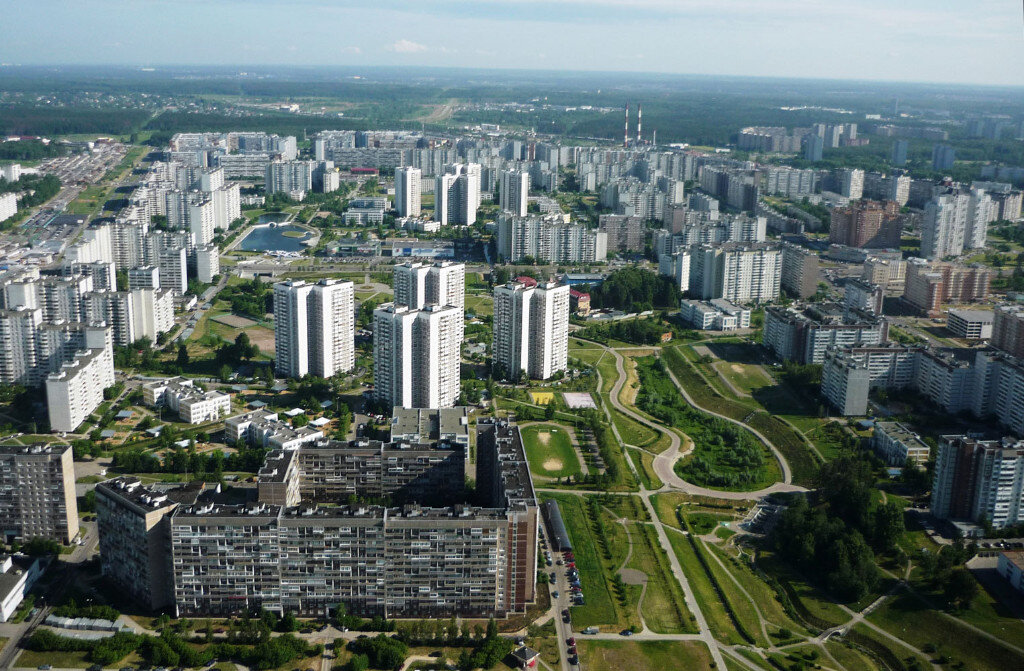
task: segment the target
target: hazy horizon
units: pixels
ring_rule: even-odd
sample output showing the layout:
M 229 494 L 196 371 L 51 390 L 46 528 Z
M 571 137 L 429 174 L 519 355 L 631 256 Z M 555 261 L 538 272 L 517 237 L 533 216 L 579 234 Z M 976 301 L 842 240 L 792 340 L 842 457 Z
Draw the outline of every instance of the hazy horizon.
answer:
M 655 74 L 700 77 L 732 77 L 1024 87 L 1019 65 L 1024 62 L 1021 3 L 1004 0 L 981 0 L 968 6 L 946 0 L 908 0 L 896 6 L 882 0 L 863 0 L 854 6 L 834 0 L 737 0 L 733 2 L 652 0 L 491 0 L 440 2 L 399 0 L 369 6 L 349 0 L 304 0 L 296 4 L 272 0 L 202 2 L 195 0 L 146 0 L 127 5 L 110 0 L 74 4 L 58 0 L 42 0 L 5 7 L 5 24 L 13 29 L 0 40 L 0 64 L 20 66 L 57 66 L 78 65 L 150 67 L 224 66 L 242 68 L 287 67 L 419 67 L 522 71 Z

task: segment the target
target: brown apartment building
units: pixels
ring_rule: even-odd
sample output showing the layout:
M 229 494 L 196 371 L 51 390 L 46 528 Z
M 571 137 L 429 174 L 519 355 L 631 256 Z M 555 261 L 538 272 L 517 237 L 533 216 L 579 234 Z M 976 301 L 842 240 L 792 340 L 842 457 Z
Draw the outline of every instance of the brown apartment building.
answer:
M 846 207 L 832 209 L 829 242 L 860 248 L 898 248 L 900 244 L 902 223 L 899 216 L 900 210 L 899 204 L 894 201 L 879 201 L 862 200 L 852 202 Z
M 939 314 L 942 304 L 975 302 L 985 299 L 989 295 L 993 273 L 991 269 L 975 264 L 967 266 L 945 262 L 930 262 L 923 259 L 912 259 L 907 262 L 906 281 L 903 297 L 904 302 L 924 315 L 933 316 Z

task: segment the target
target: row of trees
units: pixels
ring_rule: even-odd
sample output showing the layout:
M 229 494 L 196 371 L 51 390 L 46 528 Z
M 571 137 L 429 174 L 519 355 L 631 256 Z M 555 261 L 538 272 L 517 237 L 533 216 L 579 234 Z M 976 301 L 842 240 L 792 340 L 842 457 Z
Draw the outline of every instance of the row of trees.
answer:
M 218 479 L 224 471 L 256 472 L 264 461 L 266 450 L 261 447 L 250 447 L 242 445 L 238 447 L 236 452 L 226 455 L 220 450 L 200 454 L 191 446 L 187 448 L 178 447 L 166 454 L 163 460 L 151 453 L 138 449 L 120 450 L 114 453 L 111 466 L 114 471 L 121 473 L 166 473 L 193 474 L 199 478 L 208 474 Z

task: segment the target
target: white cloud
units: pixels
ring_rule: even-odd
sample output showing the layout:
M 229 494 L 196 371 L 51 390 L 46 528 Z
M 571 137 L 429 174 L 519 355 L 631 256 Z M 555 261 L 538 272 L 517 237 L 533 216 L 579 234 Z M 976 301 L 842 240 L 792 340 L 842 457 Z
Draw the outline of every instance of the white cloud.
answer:
M 388 50 L 398 53 L 420 53 L 428 50 L 427 46 L 405 39 L 400 39 L 388 47 Z
M 347 46 L 340 49 L 341 53 L 360 55 L 362 52 L 361 48 L 354 46 Z

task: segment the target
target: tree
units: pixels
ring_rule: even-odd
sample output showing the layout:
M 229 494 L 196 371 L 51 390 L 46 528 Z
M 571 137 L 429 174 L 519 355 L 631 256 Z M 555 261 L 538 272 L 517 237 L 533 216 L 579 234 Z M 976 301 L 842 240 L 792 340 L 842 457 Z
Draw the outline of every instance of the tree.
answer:
M 898 541 L 905 531 L 904 517 L 902 508 L 896 502 L 889 502 L 888 504 L 877 507 L 874 512 L 873 532 L 874 548 L 886 552 L 895 548 Z
M 178 347 L 176 359 L 176 364 L 179 368 L 183 369 L 188 366 L 190 359 L 186 344 L 181 342 Z
M 979 589 L 977 581 L 967 569 L 960 568 L 951 572 L 945 586 L 944 593 L 952 609 L 957 610 L 966 610 L 978 595 Z

